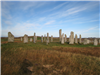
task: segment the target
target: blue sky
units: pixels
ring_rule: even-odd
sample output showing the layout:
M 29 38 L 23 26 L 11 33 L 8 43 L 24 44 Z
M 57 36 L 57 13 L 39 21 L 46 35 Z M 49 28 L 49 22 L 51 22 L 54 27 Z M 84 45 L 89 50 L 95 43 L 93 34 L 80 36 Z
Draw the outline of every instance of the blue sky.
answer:
M 59 29 L 62 29 L 62 33 L 66 34 L 68 38 L 69 36 L 71 31 L 73 31 L 75 36 L 76 33 L 79 38 L 80 33 L 82 37 L 100 37 L 99 34 L 100 36 L 99 29 L 100 31 L 99 20 L 99 1 L 28 1 L 2 1 L 1 4 L 1 37 L 7 37 L 9 31 L 15 36 L 24 36 L 24 34 L 27 34 L 29 36 L 33 36 L 35 31 L 37 36 L 39 36 L 49 33 L 49 36 L 54 35 L 52 36 L 58 37 L 59 35 Z

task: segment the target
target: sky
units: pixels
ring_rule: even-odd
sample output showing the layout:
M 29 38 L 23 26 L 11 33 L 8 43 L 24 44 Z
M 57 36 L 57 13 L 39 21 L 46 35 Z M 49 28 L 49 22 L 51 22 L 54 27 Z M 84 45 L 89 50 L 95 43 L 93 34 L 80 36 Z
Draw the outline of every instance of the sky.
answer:
M 62 29 L 62 33 L 66 34 L 68 38 L 70 36 L 70 32 L 73 31 L 75 36 L 76 33 L 79 38 L 80 33 L 82 37 L 100 37 L 100 28 L 99 23 L 100 23 L 99 19 L 100 15 L 99 16 L 100 10 L 99 5 L 99 1 L 1 1 L 1 37 L 6 37 L 8 36 L 8 32 L 10 32 L 16 37 L 24 36 L 26 34 L 29 36 L 33 36 L 35 31 L 37 36 L 46 35 L 47 35 L 48 32 L 50 37 L 52 34 L 54 37 L 58 37 L 59 35 L 59 30 Z

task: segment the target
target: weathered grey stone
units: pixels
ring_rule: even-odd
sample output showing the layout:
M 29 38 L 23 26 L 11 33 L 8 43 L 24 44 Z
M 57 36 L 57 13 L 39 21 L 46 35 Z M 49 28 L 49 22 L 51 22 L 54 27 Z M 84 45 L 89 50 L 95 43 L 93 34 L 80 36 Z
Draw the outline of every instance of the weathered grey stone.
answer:
M 14 35 L 10 32 L 8 32 L 8 42 L 14 42 Z
M 74 32 L 71 31 L 70 40 L 69 44 L 74 44 Z
M 44 35 L 44 42 L 46 42 L 46 35 Z
M 64 44 L 64 32 L 61 36 L 61 44 Z
M 90 42 L 89 38 L 88 40 L 87 38 L 87 44 L 91 43 Z
M 79 37 L 79 43 L 81 44 L 82 43 L 81 38 L 81 34 Z
M 59 40 L 61 43 L 61 37 L 62 29 L 60 29 L 59 32 Z
M 78 42 L 77 38 L 77 34 L 75 34 L 75 41 L 76 45 Z
M 24 37 L 24 43 L 28 43 L 28 35 L 25 34 Z
M 83 42 L 84 45 L 89 44 L 87 42 L 87 38 L 85 38 Z
M 35 32 L 34 35 L 34 43 L 36 43 L 36 38 L 37 40 L 36 34 Z
M 41 37 L 41 41 L 43 44 L 43 34 Z
M 98 43 L 97 39 L 94 39 L 94 45 L 97 46 L 98 44 Z
M 22 38 L 21 36 L 21 40 L 22 42 Z
M 30 42 L 32 42 L 32 38 L 30 38 Z
M 49 44 L 49 33 L 47 33 L 47 40 Z
M 65 42 L 67 42 L 67 37 L 65 33 Z
M 51 34 L 51 42 L 53 42 L 53 36 Z

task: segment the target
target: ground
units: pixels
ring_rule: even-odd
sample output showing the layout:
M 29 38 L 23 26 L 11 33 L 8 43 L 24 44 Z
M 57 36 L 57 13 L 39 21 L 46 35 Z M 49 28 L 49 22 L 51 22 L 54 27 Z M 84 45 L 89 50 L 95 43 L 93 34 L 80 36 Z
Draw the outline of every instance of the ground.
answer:
M 51 43 L 51 41 L 47 46 L 45 42 L 41 43 L 40 37 L 35 44 L 33 42 L 23 43 L 24 42 L 19 40 L 21 39 L 17 38 L 15 39 L 14 43 L 9 43 L 7 42 L 7 38 L 4 39 L 1 39 L 1 74 L 4 75 L 99 75 L 100 73 L 100 43 L 98 46 L 94 46 L 93 44 L 84 45 L 82 44 L 78 44 L 70 45 L 67 43 L 66 43 L 63 45 L 59 44 L 61 43 L 57 41 L 59 39 L 54 39 L 54 42 Z M 28 67 L 28 69 L 32 71 L 29 71 L 25 68 Z

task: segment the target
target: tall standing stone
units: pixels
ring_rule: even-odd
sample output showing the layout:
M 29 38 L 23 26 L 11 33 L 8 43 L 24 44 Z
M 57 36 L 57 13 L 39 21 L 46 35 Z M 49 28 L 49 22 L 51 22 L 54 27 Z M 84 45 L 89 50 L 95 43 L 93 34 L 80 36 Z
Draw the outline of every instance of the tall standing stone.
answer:
M 67 42 L 67 37 L 65 33 L 65 42 Z
M 32 42 L 32 38 L 30 38 L 30 42 Z
M 14 35 L 10 32 L 8 32 L 8 42 L 14 42 Z
M 43 44 L 43 34 L 41 37 L 41 41 Z
M 49 44 L 49 33 L 47 33 L 47 40 Z
M 62 30 L 60 28 L 59 33 L 59 40 L 61 43 L 61 34 Z
M 94 45 L 97 46 L 98 44 L 98 43 L 97 39 L 94 39 Z
M 77 36 L 77 34 L 75 34 L 75 43 L 78 43 Z
M 53 36 L 51 34 L 51 42 L 53 42 Z
M 24 43 L 28 43 L 28 35 L 25 34 L 24 37 Z
M 46 43 L 46 35 L 44 35 L 44 40 Z
M 64 44 L 64 32 L 61 36 L 61 44 Z
M 22 42 L 22 38 L 21 36 L 21 40 Z
M 34 43 L 36 43 L 36 33 L 34 33 Z
M 79 37 L 79 43 L 81 44 L 82 43 L 81 40 L 81 34 Z
M 71 31 L 70 40 L 69 44 L 74 44 L 74 32 Z

